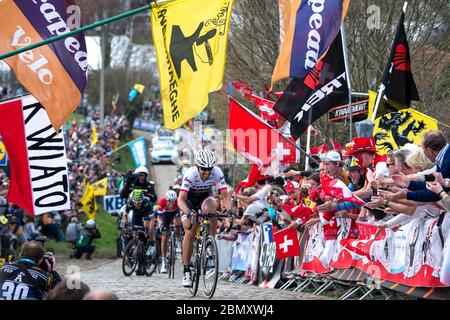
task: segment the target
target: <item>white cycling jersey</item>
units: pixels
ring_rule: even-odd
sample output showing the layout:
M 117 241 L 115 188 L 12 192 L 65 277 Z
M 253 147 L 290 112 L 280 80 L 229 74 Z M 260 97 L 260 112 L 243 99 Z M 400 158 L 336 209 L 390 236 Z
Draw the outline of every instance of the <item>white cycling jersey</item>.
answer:
M 187 192 L 195 194 L 202 194 L 211 192 L 211 190 L 217 183 L 220 191 L 227 188 L 222 170 L 215 166 L 212 171 L 208 179 L 204 182 L 201 178 L 197 167 L 192 167 L 187 170 L 183 178 L 182 184 L 180 190 L 181 191 Z

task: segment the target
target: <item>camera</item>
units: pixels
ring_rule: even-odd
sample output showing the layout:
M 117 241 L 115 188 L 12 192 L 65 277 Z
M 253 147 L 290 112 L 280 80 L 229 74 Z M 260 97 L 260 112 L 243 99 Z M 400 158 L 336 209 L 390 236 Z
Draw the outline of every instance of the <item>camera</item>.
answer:
M 40 265 L 38 266 L 43 270 L 44 270 L 48 272 L 53 272 L 54 256 L 52 252 L 46 252 L 43 257 L 43 259 Z
M 378 189 L 374 187 L 372 187 L 372 195 L 374 196 L 378 196 Z
M 434 182 L 435 180 L 435 176 L 433 175 L 425 175 L 425 181 L 428 182 Z

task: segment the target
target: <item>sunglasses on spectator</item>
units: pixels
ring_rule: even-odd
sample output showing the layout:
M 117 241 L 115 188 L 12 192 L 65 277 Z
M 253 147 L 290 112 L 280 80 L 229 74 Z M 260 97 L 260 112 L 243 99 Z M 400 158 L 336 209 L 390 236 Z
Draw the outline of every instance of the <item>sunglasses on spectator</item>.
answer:
M 386 163 L 387 167 L 391 166 L 395 166 L 395 163 Z
M 212 171 L 213 168 L 198 167 L 199 169 L 205 172 L 209 172 Z

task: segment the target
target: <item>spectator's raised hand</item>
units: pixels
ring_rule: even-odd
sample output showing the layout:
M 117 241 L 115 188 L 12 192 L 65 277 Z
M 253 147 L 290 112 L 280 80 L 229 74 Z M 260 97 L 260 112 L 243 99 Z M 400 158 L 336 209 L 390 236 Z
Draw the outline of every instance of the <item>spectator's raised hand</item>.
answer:
M 378 196 L 390 201 L 394 201 L 394 197 L 395 193 L 389 191 L 383 190 L 378 190 Z M 402 190 L 403 189 L 397 189 L 398 192 Z
M 445 181 L 443 177 L 441 172 L 434 172 L 433 174 L 435 178 L 435 182 L 437 182 L 442 186 L 446 185 L 445 184 Z
M 336 207 L 335 203 L 331 201 L 328 201 L 323 204 L 319 206 L 318 207 L 319 212 L 327 212 L 332 211 L 336 209 Z
M 400 186 L 405 187 L 407 187 L 408 186 L 410 181 L 408 177 L 407 179 L 407 176 L 400 172 L 401 173 L 395 174 L 393 174 L 392 177 L 393 181 Z
M 383 198 L 379 196 L 372 196 L 371 198 L 371 202 L 367 203 L 366 206 L 370 208 L 375 208 L 382 207 L 384 203 L 384 198 Z
M 427 182 L 426 184 L 426 188 L 431 191 L 437 194 L 438 194 L 443 190 L 442 186 L 439 182 L 435 181 L 433 182 Z

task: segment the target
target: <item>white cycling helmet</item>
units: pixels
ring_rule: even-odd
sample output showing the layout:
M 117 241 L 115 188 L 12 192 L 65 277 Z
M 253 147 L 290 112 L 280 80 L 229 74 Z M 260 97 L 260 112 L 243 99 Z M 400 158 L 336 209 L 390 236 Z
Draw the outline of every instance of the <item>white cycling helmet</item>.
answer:
M 145 173 L 148 177 L 149 173 L 146 167 L 145 166 L 141 166 L 137 168 L 136 168 L 134 172 L 136 174 Z
M 90 229 L 95 228 L 96 224 L 94 220 L 93 219 L 89 219 L 88 221 L 87 219 L 86 226 L 86 227 Z
M 177 198 L 177 194 L 174 190 L 171 190 L 167 191 L 165 196 L 167 201 L 175 201 Z
M 211 168 L 215 166 L 216 160 L 214 153 L 208 150 L 204 149 L 201 149 L 197 154 L 195 160 L 196 165 L 200 167 L 207 168 Z

